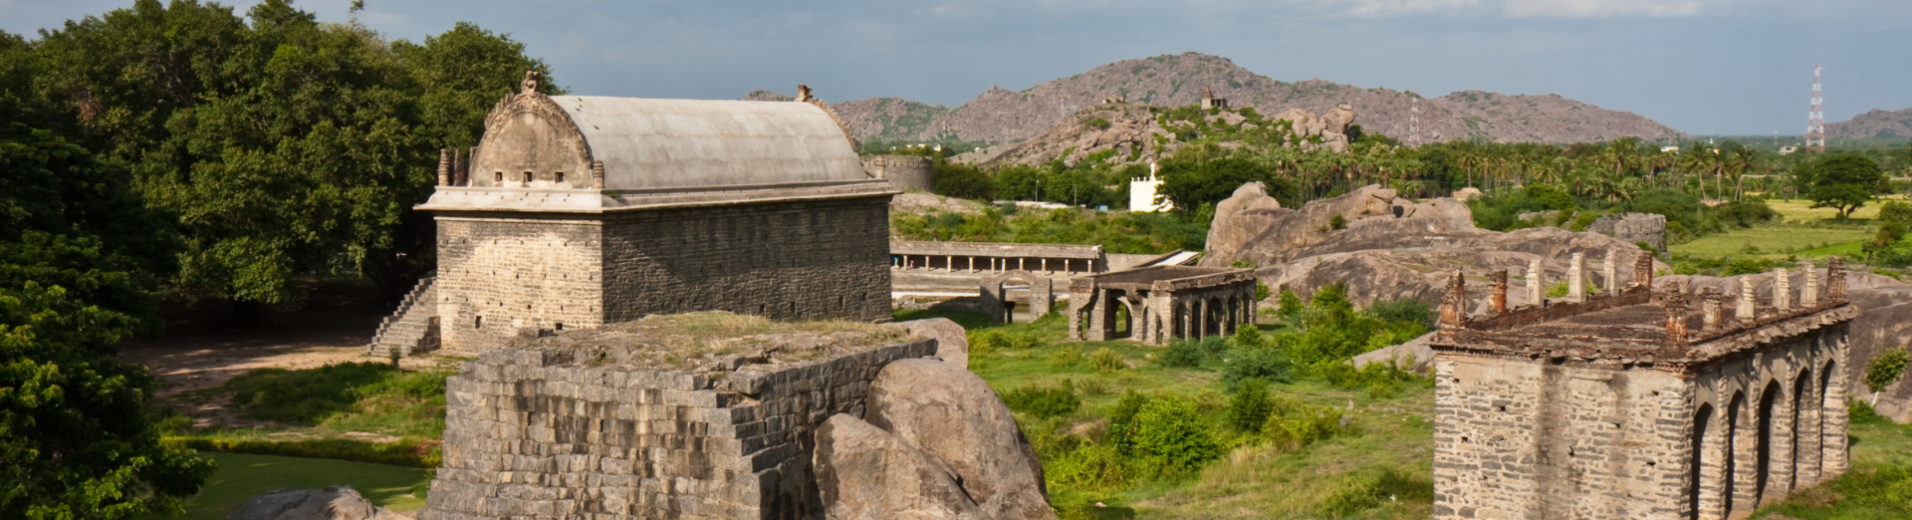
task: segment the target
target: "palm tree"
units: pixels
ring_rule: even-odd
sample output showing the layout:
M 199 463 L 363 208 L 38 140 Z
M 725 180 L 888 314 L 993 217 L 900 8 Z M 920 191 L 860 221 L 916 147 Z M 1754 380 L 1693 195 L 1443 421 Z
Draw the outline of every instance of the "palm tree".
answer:
M 1746 173 L 1751 170 L 1758 158 L 1757 150 L 1734 143 L 1729 143 L 1730 147 L 1724 161 L 1730 164 L 1731 175 L 1735 180 L 1736 184 L 1735 201 L 1739 200 L 1743 194 L 1743 180 Z

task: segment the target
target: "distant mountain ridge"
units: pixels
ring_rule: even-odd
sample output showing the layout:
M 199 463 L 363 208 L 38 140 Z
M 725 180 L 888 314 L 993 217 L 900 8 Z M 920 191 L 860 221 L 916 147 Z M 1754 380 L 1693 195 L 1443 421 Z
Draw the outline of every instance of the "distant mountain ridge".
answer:
M 1286 83 L 1253 73 L 1222 57 L 1191 52 L 1108 63 L 1080 74 L 1043 83 L 1020 92 L 994 87 L 953 109 L 895 97 L 852 100 L 832 105 L 859 140 L 928 141 L 951 137 L 964 141 L 1009 144 L 1032 138 L 1081 109 L 1111 97 L 1124 97 L 1130 102 L 1166 106 L 1198 104 L 1205 86 L 1235 107 L 1250 107 L 1267 116 L 1294 107 L 1322 114 L 1343 102 L 1352 105 L 1357 115 L 1356 123 L 1368 131 L 1407 140 L 1412 93 L 1381 88 L 1365 89 L 1318 79 Z M 1420 126 L 1423 142 L 1445 141 L 1458 138 L 1502 142 L 1598 142 L 1628 135 L 1652 141 L 1682 139 L 1686 135 L 1638 114 L 1605 109 L 1556 95 L 1509 95 L 1478 91 L 1462 91 L 1420 101 Z M 759 90 L 746 99 L 789 99 L 782 95 Z
M 1877 138 L 1882 139 L 1912 139 L 1912 108 L 1893 111 L 1888 111 L 1875 109 L 1858 115 L 1847 121 L 1826 124 L 1827 137 L 1840 140 Z

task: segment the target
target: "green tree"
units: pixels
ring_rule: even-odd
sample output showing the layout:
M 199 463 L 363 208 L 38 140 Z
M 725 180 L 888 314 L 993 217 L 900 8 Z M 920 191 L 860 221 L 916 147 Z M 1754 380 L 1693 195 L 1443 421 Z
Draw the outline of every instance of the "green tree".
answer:
M 1802 173 L 1810 187 L 1808 198 L 1814 201 L 1813 208 L 1832 208 L 1838 211 L 1840 220 L 1849 218 L 1850 214 L 1872 200 L 1875 195 L 1882 192 L 1886 185 L 1887 178 L 1885 172 L 1872 160 L 1860 154 L 1838 154 L 1823 157 L 1805 166 Z

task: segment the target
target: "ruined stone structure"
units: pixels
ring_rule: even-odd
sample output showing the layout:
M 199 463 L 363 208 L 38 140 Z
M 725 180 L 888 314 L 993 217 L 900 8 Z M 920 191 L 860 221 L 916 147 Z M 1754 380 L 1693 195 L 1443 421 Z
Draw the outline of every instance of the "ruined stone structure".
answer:
M 1630 243 L 1644 243 L 1659 251 L 1666 251 L 1666 217 L 1660 214 L 1638 213 L 1625 213 L 1623 214 L 1609 214 L 1601 217 L 1587 226 L 1586 230 L 1602 233 Z
M 867 158 L 863 160 L 865 171 L 872 176 L 888 180 L 896 189 L 929 192 L 934 189 L 934 178 L 930 158 L 908 155 L 887 155 Z
M 1722 519 L 1784 496 L 1791 490 L 1829 479 L 1847 470 L 1846 366 L 1848 324 L 1859 312 L 1846 301 L 1844 271 L 1836 258 L 1828 271 L 1825 296 L 1811 276 L 1798 299 L 1755 300 L 1746 279 L 1733 315 L 1726 315 L 1719 292 L 1684 293 L 1679 284 L 1653 287 L 1651 259 L 1643 255 L 1635 266 L 1635 283 L 1627 288 L 1513 308 L 1505 306 L 1506 272 L 1495 274 L 1487 314 L 1468 316 L 1476 298 L 1458 271 L 1450 283 L 1433 340 L 1437 386 L 1434 475 L 1436 519 Z
M 447 417 L 443 460 L 420 520 L 621 518 L 768 519 L 822 518 L 824 509 L 811 467 L 815 429 L 835 413 L 864 418 L 865 400 L 880 372 L 893 361 L 931 356 L 939 351 L 937 340 L 904 338 L 808 360 L 789 347 L 718 358 L 694 367 L 632 366 L 601 348 L 501 348 L 486 353 L 447 382 Z
M 498 346 L 521 331 L 590 327 L 657 314 L 720 310 L 784 319 L 886 320 L 889 315 L 889 270 L 884 267 L 888 239 L 887 205 L 896 188 L 866 174 L 839 119 L 804 89 L 798 102 L 707 101 L 546 95 L 536 92 L 536 73 L 528 74 L 523 91 L 500 100 L 487 118 L 481 144 L 468 155 L 448 151 L 440 169 L 440 186 L 421 208 L 437 219 L 438 265 L 434 304 L 413 307 L 437 318 L 444 346 L 470 354 Z
M 1200 107 L 1204 110 L 1219 108 L 1228 108 L 1228 100 L 1224 98 L 1215 98 L 1210 87 L 1205 85 L 1203 91 Z
M 1239 325 L 1252 324 L 1256 278 L 1250 269 L 1180 266 L 1152 266 L 1133 270 L 1078 277 L 1072 280 L 1070 287 L 1069 339 L 1101 341 L 1126 337 L 1134 338 L 1148 344 L 1161 345 L 1172 339 L 1199 339 L 1207 336 L 1233 334 Z
M 1031 322 L 1049 313 L 1054 303 L 1054 280 L 1019 270 L 1013 270 L 985 277 L 978 288 L 982 312 L 996 318 L 1001 323 L 1014 323 L 1014 309 L 1018 302 L 1025 306 Z M 1011 298 L 1007 289 L 1008 283 L 1017 283 L 1026 287 L 1026 293 L 1019 302 Z

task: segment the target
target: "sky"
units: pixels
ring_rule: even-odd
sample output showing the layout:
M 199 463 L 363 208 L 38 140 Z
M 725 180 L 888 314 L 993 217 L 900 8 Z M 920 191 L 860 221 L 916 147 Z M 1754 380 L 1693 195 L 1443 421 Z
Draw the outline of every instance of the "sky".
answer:
M 1368 88 L 1381 87 L 1437 96 L 1461 89 L 1517 94 L 1554 94 L 1646 116 L 1681 131 L 1699 135 L 1795 135 L 1805 131 L 1814 63 L 1823 64 L 1827 122 L 1843 121 L 1871 109 L 1912 109 L 1912 1 L 1898 0 L 880 0 L 743 2 L 718 0 L 368 0 L 356 20 L 390 39 L 422 40 L 465 20 L 525 43 L 529 54 L 551 64 L 555 81 L 579 95 L 733 99 L 760 88 L 791 95 L 804 82 L 826 101 L 895 96 L 954 107 L 997 85 L 1015 91 L 1110 62 L 1191 51 L 1224 56 L 1251 71 L 1283 82 L 1317 78 Z M 131 5 L 131 0 L 0 0 L 0 30 L 29 36 L 75 19 Z M 348 21 L 350 0 L 303 0 L 294 3 L 325 21 Z

